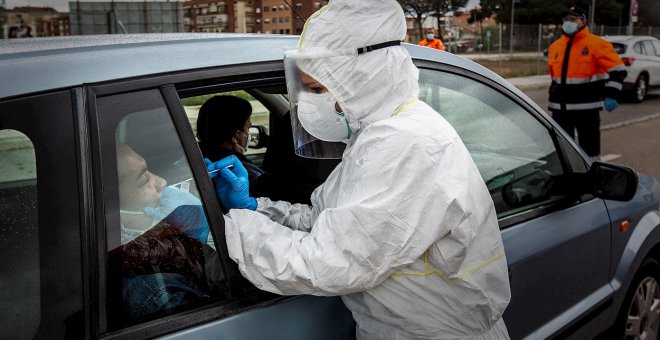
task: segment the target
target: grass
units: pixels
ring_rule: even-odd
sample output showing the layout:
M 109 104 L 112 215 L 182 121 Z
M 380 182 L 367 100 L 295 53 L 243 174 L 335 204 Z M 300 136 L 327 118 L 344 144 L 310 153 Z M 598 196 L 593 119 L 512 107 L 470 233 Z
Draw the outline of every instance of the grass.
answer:
M 512 58 L 507 60 L 476 60 L 474 61 L 490 69 L 504 78 L 522 77 L 547 74 L 547 61 L 543 58 Z

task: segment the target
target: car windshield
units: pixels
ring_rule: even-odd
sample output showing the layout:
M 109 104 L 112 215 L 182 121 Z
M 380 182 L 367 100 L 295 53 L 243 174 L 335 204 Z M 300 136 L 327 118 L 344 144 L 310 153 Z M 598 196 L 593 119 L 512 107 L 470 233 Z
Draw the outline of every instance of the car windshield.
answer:
M 618 54 L 624 54 L 626 51 L 626 46 L 625 44 L 617 43 L 612 43 L 613 46 L 615 50 Z

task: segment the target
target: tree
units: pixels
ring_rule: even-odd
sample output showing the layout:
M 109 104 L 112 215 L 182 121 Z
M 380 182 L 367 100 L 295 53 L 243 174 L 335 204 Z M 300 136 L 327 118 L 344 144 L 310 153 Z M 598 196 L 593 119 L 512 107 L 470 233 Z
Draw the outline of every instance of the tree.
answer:
M 431 10 L 431 0 L 397 0 L 403 9 L 405 13 L 409 14 L 414 20 L 418 31 L 418 40 L 422 40 L 423 30 L 423 26 L 422 28 L 424 18 L 428 15 Z
M 438 29 L 442 27 L 441 23 L 441 19 L 446 13 L 451 12 L 455 12 L 462 8 L 466 5 L 468 0 L 430 0 L 431 5 L 431 9 L 434 13 L 435 18 L 436 17 Z
M 482 11 L 480 7 L 477 7 L 470 10 L 470 16 L 467 21 L 470 24 L 479 23 L 479 32 L 481 37 L 481 41 L 484 41 L 483 32 L 483 21 L 489 16 L 485 16 L 483 11 Z
M 497 14 L 497 21 L 503 23 L 510 23 L 511 17 L 512 1 L 515 1 L 514 19 L 516 24 L 536 25 L 540 23 L 545 24 L 556 24 L 560 23 L 566 9 L 570 6 L 575 4 L 588 11 L 592 3 L 592 0 L 556 0 L 552 1 L 542 0 L 480 0 L 482 10 L 491 12 Z M 609 25 L 617 25 L 620 15 L 623 9 L 623 4 L 627 0 L 598 0 L 596 3 L 595 22 L 598 24 Z

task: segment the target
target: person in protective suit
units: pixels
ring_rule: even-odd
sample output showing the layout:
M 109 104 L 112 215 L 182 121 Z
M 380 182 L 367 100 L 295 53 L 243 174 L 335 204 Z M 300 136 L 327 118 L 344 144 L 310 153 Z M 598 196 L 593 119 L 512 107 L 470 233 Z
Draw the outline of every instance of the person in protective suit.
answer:
M 586 13 L 583 9 L 573 6 L 566 11 L 562 27 L 563 36 L 551 44 L 548 55 L 549 74 L 552 80 L 549 90 L 549 108 L 555 121 L 575 140 L 575 129 L 578 135 L 578 143 L 589 156 L 596 158 L 600 156 L 600 111 L 603 107 L 610 113 L 618 107 L 617 98 L 622 89 L 627 72 L 623 63 L 611 43 L 589 32 Z
M 393 0 L 352 1 L 334 0 L 310 17 L 302 33 L 297 49 L 285 52 L 285 66 L 297 153 L 309 157 L 322 151 L 341 156 L 341 161 L 324 183 L 313 192 L 310 206 L 248 196 L 247 172 L 233 156 L 208 165 L 209 170 L 221 169 L 219 176 L 213 178 L 220 201 L 231 209 L 225 217 L 225 229 L 228 251 L 244 276 L 261 289 L 284 295 L 307 294 L 325 296 L 340 295 L 357 323 L 356 336 L 362 339 L 403 339 L 422 338 L 463 339 L 509 339 L 506 327 L 501 317 L 510 299 L 506 260 L 493 201 L 465 146 L 451 125 L 428 105 L 418 100 L 418 70 L 401 42 L 406 37 L 406 24 L 402 8 Z

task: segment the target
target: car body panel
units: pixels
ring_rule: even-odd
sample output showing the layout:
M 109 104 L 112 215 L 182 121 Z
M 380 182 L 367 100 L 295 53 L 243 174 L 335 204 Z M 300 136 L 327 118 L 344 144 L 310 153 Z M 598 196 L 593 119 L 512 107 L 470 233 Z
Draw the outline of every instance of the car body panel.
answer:
M 331 339 L 348 339 L 355 336 L 355 324 L 350 313 L 339 297 L 325 297 L 302 296 L 289 299 L 285 302 L 254 309 L 200 326 L 164 336 L 163 339 L 189 339 L 193 338 L 206 339 L 252 339 L 256 340 L 267 339 L 318 339 L 322 333 L 322 338 Z M 328 318 L 322 316 L 333 316 Z
M 543 338 L 558 332 L 578 315 L 612 293 L 608 280 L 609 275 L 610 221 L 602 200 L 596 199 L 507 228 L 502 232 L 509 268 L 512 299 L 503 316 L 507 324 L 516 324 L 516 327 L 510 327 L 509 332 L 512 338 L 519 338 L 536 334 Z M 592 256 L 592 254 L 603 254 L 600 256 Z

